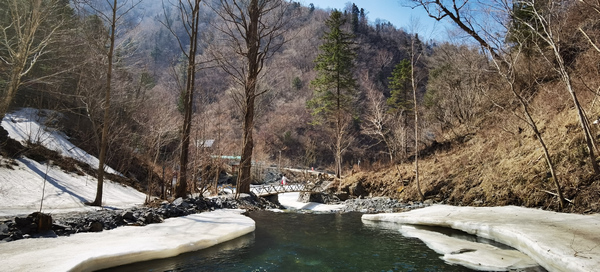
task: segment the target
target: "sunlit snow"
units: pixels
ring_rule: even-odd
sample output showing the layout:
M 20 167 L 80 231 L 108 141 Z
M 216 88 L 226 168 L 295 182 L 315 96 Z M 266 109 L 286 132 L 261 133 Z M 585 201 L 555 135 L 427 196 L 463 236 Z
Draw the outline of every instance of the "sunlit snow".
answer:
M 597 271 L 600 266 L 600 215 L 584 215 L 559 213 L 513 206 L 499 207 L 461 207 L 441 205 L 436 205 L 429 207 L 410 211 L 404 213 L 363 215 L 363 221 L 380 221 L 404 224 L 424 225 L 448 227 L 493 240 L 510 246 L 526 254 L 546 269 L 550 271 Z M 480 255 L 477 259 L 484 260 L 486 255 Z
M 240 214 L 241 210 L 218 210 L 183 217 L 166 219 L 163 223 L 137 227 L 131 226 L 118 228 L 98 233 L 79 233 L 68 237 L 27 239 L 1 244 L 0 249 L 1 271 L 91 271 L 146 260 L 171 257 L 182 253 L 206 248 L 235 238 L 254 231 L 255 225 L 253 220 Z
M 95 198 L 97 187 L 97 180 L 91 176 L 65 172 L 57 167 L 39 163 L 27 158 L 20 158 L 15 161 L 16 165 L 12 165 L 7 161 L 3 163 L 11 166 L 0 167 L 0 216 L 24 215 L 41 210 L 46 213 L 56 213 L 97 209 L 97 207 L 86 206 L 84 202 L 92 202 Z M 9 132 L 9 137 L 22 142 L 31 142 L 40 144 L 61 154 L 87 163 L 96 168 L 99 160 L 72 144 L 62 132 L 48 128 L 45 124 L 54 124 L 57 113 L 50 111 L 26 108 L 12 113 L 7 113 L 1 124 Z M 103 207 L 108 208 L 125 208 L 143 204 L 146 196 L 133 188 L 106 180 L 103 189 Z M 111 168 L 107 168 L 109 172 L 118 173 Z
M 341 210 L 345 206 L 341 204 L 336 205 L 317 203 L 313 202 L 305 203 L 297 201 L 299 194 L 298 192 L 292 192 L 290 193 L 283 193 L 278 195 L 278 200 L 281 205 L 289 209 L 306 210 L 321 212 L 333 212 Z
M 220 210 L 214 212 L 197 214 L 176 218 L 167 219 L 164 223 L 150 225 L 142 227 L 121 227 L 99 233 L 80 233 L 67 237 L 26 239 L 0 244 L 1 271 L 89 271 L 157 258 L 164 258 L 208 247 L 254 231 L 254 220 L 240 214 L 239 210 Z M 27 158 L 19 158 L 12 162 L 5 158 L 0 158 L 5 166 L 0 167 L 0 216 L 26 215 L 39 210 L 46 213 L 56 213 L 74 211 L 82 211 L 99 208 L 83 205 L 94 199 L 97 187 L 97 181 L 94 177 L 65 172 L 57 167 L 39 163 Z M 81 160 L 97 168 L 99 160 L 74 146 L 61 132 L 50 129 L 38 122 L 49 122 L 48 117 L 53 112 L 24 109 L 15 113 L 7 114 L 1 125 L 9 132 L 10 137 L 23 142 L 35 142 L 66 156 Z M 143 204 L 145 198 L 145 194 L 126 186 L 106 180 L 103 189 L 103 208 L 124 208 Z
M 73 158 L 79 161 L 87 163 L 95 169 L 98 169 L 99 162 L 97 158 L 91 155 L 72 144 L 64 133 L 47 125 L 53 125 L 57 123 L 57 119 L 60 118 L 60 114 L 49 110 L 40 110 L 29 108 L 24 108 L 11 113 L 7 113 L 2 121 L 2 127 L 8 131 L 9 137 L 23 143 L 30 142 L 35 144 L 39 144 L 64 156 Z M 106 165 L 105 169 L 107 173 L 120 174 Z
M 40 210 L 40 204 L 44 213 L 57 213 L 98 209 L 98 207 L 85 206 L 84 202 L 92 202 L 95 198 L 97 187 L 97 179 L 88 175 L 78 175 L 74 173 L 67 173 L 57 167 L 44 165 L 26 158 L 16 160 L 17 165 L 11 170 L 4 167 L 0 168 L 0 216 L 19 215 L 24 215 Z M 103 206 L 110 208 L 125 208 L 143 204 L 146 196 L 133 188 L 106 180 L 103 186 Z

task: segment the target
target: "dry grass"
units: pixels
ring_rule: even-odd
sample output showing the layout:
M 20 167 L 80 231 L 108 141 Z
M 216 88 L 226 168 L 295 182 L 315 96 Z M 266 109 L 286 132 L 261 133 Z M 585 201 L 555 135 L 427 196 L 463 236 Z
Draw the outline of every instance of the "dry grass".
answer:
M 539 142 L 526 124 L 520 121 L 510 113 L 500 111 L 492 118 L 496 121 L 482 125 L 474 135 L 468 135 L 464 130 L 461 138 L 446 133 L 446 140 L 441 144 L 445 147 L 431 152 L 419 160 L 421 187 L 426 198 L 439 202 L 455 205 L 488 206 L 507 205 L 515 205 L 553 210 L 559 210 L 558 199 L 554 194 L 556 189 L 552 180 Z M 540 91 L 531 105 L 539 128 L 548 147 L 565 197 L 572 202 L 563 211 L 581 213 L 600 212 L 600 182 L 593 178 L 592 171 L 587 158 L 587 151 L 576 114 L 569 96 L 565 94 L 564 86 L 558 82 L 545 85 L 547 89 Z M 374 196 L 388 196 L 406 201 L 418 201 L 419 197 L 414 180 L 414 163 L 409 162 L 374 172 L 360 172 L 343 180 L 339 187 L 346 187 L 360 182 Z M 593 96 L 582 95 L 583 106 L 593 103 Z M 593 116 L 597 116 L 598 112 L 592 112 Z M 596 128 L 596 137 L 600 138 Z

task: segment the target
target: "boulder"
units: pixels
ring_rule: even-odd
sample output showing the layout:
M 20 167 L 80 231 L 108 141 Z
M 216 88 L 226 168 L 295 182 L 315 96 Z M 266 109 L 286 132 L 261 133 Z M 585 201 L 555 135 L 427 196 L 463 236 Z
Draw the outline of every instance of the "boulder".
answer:
M 124 211 L 121 215 L 124 220 L 132 221 L 136 221 L 135 217 L 134 216 L 133 212 L 129 211 Z
M 95 221 L 91 223 L 90 223 L 89 227 L 89 231 L 92 232 L 99 232 L 103 231 L 103 224 L 101 222 Z
M 178 206 L 182 205 L 183 201 L 183 198 L 180 197 L 176 199 L 172 202 L 172 205 L 177 206 Z
M 8 234 L 9 232 L 9 228 L 7 224 L 3 223 L 4 224 L 0 224 L 0 234 Z
M 369 195 L 367 191 L 361 181 L 359 180 L 358 182 L 353 184 L 348 188 L 349 190 L 350 195 L 356 196 L 357 197 L 365 197 Z

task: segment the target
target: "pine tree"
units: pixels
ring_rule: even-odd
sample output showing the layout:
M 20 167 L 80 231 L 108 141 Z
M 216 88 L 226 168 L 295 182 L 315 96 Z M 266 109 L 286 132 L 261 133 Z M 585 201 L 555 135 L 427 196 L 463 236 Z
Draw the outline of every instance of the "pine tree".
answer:
M 388 78 L 391 91 L 390 92 L 390 96 L 387 100 L 387 103 L 390 108 L 390 111 L 395 112 L 408 111 L 412 109 L 411 94 L 410 96 L 411 89 L 410 85 L 411 67 L 410 61 L 407 58 L 398 63 L 395 67 L 392 73 L 392 76 Z
M 353 74 L 354 62 L 356 55 L 353 40 L 354 36 L 344 31 L 343 27 L 346 22 L 342 13 L 335 9 L 325 23 L 329 29 L 322 38 L 324 42 L 320 47 L 321 52 L 317 57 L 316 61 L 317 78 L 312 81 L 311 85 L 314 90 L 314 97 L 306 103 L 311 110 L 314 118 L 313 124 L 322 125 L 332 130 L 335 136 L 333 145 L 335 153 L 336 176 L 341 177 L 342 154 L 349 146 L 349 125 L 354 117 L 353 106 L 356 96 L 356 82 Z

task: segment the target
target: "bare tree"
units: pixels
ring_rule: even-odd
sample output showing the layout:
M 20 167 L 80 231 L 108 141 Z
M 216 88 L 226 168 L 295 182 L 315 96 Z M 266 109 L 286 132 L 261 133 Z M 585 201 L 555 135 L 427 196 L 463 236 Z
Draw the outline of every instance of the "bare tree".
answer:
M 254 146 L 253 135 L 255 111 L 255 99 L 268 90 L 259 90 L 258 81 L 266 60 L 281 48 L 285 41 L 284 37 L 286 20 L 287 2 L 280 0 L 219 0 L 219 7 L 212 7 L 223 22 L 215 27 L 223 34 L 223 39 L 213 45 L 222 46 L 211 51 L 221 67 L 244 91 L 234 98 L 243 113 L 242 146 L 240 168 L 237 184 L 237 193 L 246 193 L 250 191 L 252 157 Z
M 499 45 L 504 43 L 492 37 L 497 37 L 496 35 L 492 35 L 484 28 L 480 28 L 480 32 L 487 36 L 480 35 L 475 26 L 478 26 L 471 15 L 467 12 L 468 0 L 450 0 L 451 4 L 447 4 L 446 1 L 437 0 L 433 1 L 421 0 L 412 0 L 412 2 L 422 7 L 428 12 L 429 16 L 438 20 L 448 17 L 464 31 L 472 37 L 484 48 L 492 55 L 492 59 L 496 65 L 497 71 L 506 81 L 509 85 L 511 92 L 519 102 L 523 111 L 525 117 L 520 119 L 526 122 L 534 132 L 544 152 L 545 158 L 554 181 L 559 199 L 560 207 L 563 208 L 565 203 L 559 181 L 554 169 L 554 165 L 552 161 L 546 144 L 530 112 L 530 107 L 528 101 L 523 97 L 519 88 L 515 83 L 516 79 L 516 70 L 513 61 L 509 61 L 511 56 L 507 51 L 503 55 Z M 503 0 L 499 0 L 498 4 L 503 15 L 509 14 L 512 6 Z M 521 52 L 517 50 L 517 56 Z
M 182 127 L 180 156 L 179 165 L 179 177 L 177 181 L 176 192 L 177 197 L 186 197 L 189 189 L 187 177 L 189 157 L 190 135 L 192 123 L 192 119 L 196 74 L 196 69 L 198 64 L 196 60 L 199 37 L 200 11 L 201 0 L 191 0 L 189 1 L 179 0 L 175 5 L 177 9 L 182 23 L 190 43 L 187 47 L 176 33 L 173 23 L 169 18 L 166 9 L 164 12 L 165 20 L 161 22 L 173 35 L 177 40 L 179 46 L 187 61 L 186 72 L 185 89 L 183 93 L 183 104 L 184 118 Z
M 103 187 L 106 159 L 109 137 L 109 125 L 111 122 L 111 116 L 110 112 L 111 106 L 111 95 L 113 80 L 113 72 L 115 45 L 115 41 L 117 37 L 118 25 L 123 20 L 125 15 L 133 9 L 140 1 L 133 1 L 125 0 L 121 1 L 113 0 L 100 3 L 89 0 L 81 0 L 79 3 L 84 11 L 88 8 L 94 11 L 94 15 L 98 17 L 105 25 L 108 29 L 107 36 L 105 40 L 106 51 L 103 52 L 107 58 L 106 65 L 104 100 L 101 107 L 104 109 L 100 146 L 99 163 L 97 177 L 97 190 L 95 200 L 89 205 L 98 206 L 102 206 Z
M 9 107 L 19 88 L 22 84 L 22 78 L 32 71 L 33 68 L 41 57 L 48 52 L 47 48 L 55 39 L 59 30 L 63 25 L 65 21 L 61 18 L 56 19 L 52 17 L 59 11 L 60 1 L 56 0 L 36 0 L 32 1 L 12 0 L 7 0 L 1 5 L 5 5 L 6 10 L 0 11 L 1 16 L 7 16 L 0 23 L 0 52 L 4 51 L 0 56 L 0 63 L 4 63 L 8 67 L 7 72 L 8 81 L 2 91 L 3 98 L 0 102 L 0 120 L 4 117 Z
M 424 196 L 421 189 L 419 177 L 419 163 L 418 159 L 419 151 L 419 117 L 418 98 L 418 94 L 417 96 L 419 82 L 421 81 L 421 77 L 417 75 L 416 71 L 419 62 L 422 56 L 422 48 L 420 48 L 420 44 L 417 44 L 418 40 L 418 37 L 415 33 L 415 37 L 411 38 L 410 57 L 410 64 L 411 68 L 410 75 L 411 86 L 413 95 L 414 110 L 414 126 L 415 148 L 414 153 L 415 159 L 414 163 L 415 167 L 415 181 L 417 186 L 417 190 L 421 199 L 422 200 L 426 200 Z
M 430 73 L 427 84 L 427 91 L 425 99 L 425 105 L 428 109 L 429 116 L 439 122 L 445 127 L 465 126 L 469 131 L 483 112 L 488 110 L 490 103 L 484 94 L 486 88 L 491 88 L 494 72 L 489 70 L 489 61 L 486 55 L 480 53 L 478 48 L 465 45 L 455 45 L 448 43 L 443 43 L 437 47 L 433 54 L 428 59 Z
M 543 9 L 545 10 L 540 9 L 538 3 L 533 0 L 528 1 L 517 1 L 529 7 L 530 15 L 534 17 L 536 24 L 526 20 L 522 20 L 517 16 L 513 16 L 522 24 L 528 27 L 532 33 L 544 42 L 544 45 L 536 44 L 538 50 L 546 60 L 554 65 L 556 71 L 560 76 L 560 78 L 565 85 L 566 90 L 570 95 L 578 116 L 579 120 L 588 150 L 589 160 L 595 175 L 600 175 L 600 168 L 596 159 L 595 153 L 596 149 L 594 138 L 591 132 L 588 119 L 580 103 L 572 82 L 572 76 L 567 64 L 563 55 L 564 50 L 562 44 L 563 36 L 565 35 L 564 31 L 568 31 L 564 26 L 564 19 L 560 18 L 563 15 L 564 9 L 563 5 L 550 0 Z M 549 53 L 545 50 L 547 45 L 550 49 Z
M 392 125 L 394 119 L 391 113 L 388 113 L 388 110 L 386 106 L 386 101 L 383 93 L 375 88 L 373 83 L 368 80 L 368 76 L 364 76 L 362 79 L 366 87 L 366 110 L 364 118 L 364 122 L 360 123 L 363 133 L 378 140 L 378 144 L 382 142 L 385 144 L 390 161 L 390 163 L 394 163 L 394 156 L 397 151 L 393 142 Z

